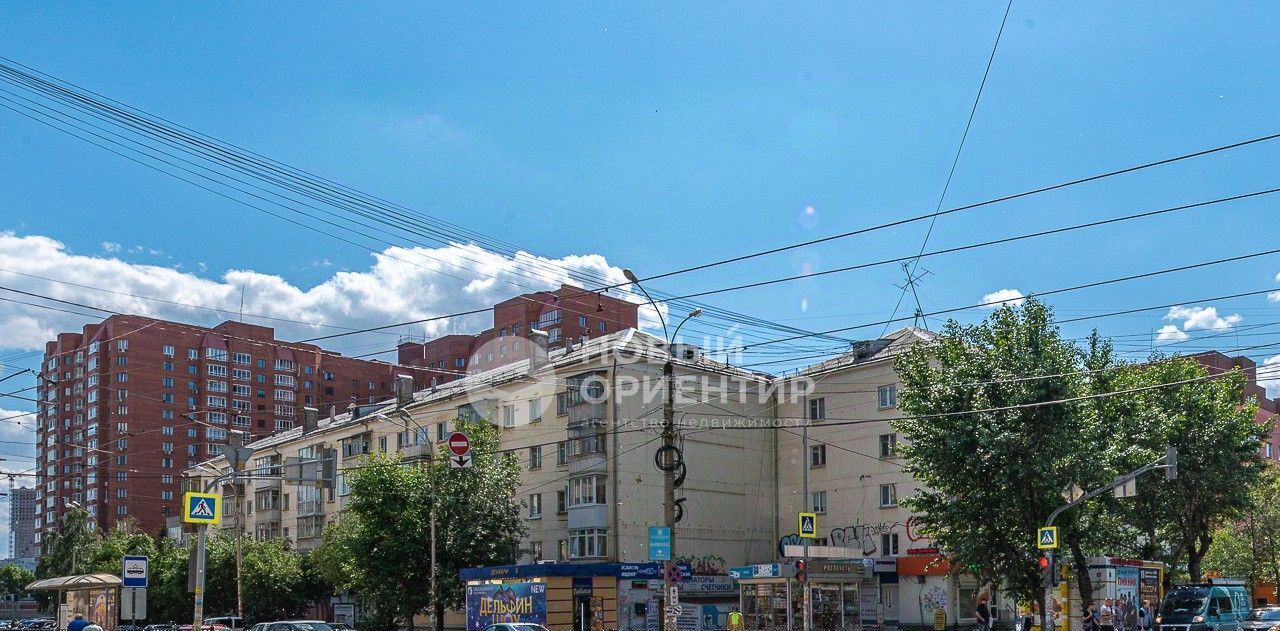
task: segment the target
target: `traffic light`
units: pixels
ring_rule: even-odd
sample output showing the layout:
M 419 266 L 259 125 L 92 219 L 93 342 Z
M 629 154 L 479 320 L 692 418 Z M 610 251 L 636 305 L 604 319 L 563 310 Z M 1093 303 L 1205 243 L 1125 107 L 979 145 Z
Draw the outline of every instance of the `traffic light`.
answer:
M 1050 564 L 1048 558 L 1044 556 L 1041 556 L 1038 561 L 1039 567 L 1042 570 L 1048 569 Z
M 1038 561 L 1038 566 L 1040 570 L 1040 587 L 1047 589 L 1053 585 L 1053 571 L 1051 566 L 1052 564 L 1047 556 L 1041 556 Z
M 806 562 L 802 560 L 795 561 L 796 573 L 795 577 L 798 582 L 803 583 L 807 581 L 807 571 Z

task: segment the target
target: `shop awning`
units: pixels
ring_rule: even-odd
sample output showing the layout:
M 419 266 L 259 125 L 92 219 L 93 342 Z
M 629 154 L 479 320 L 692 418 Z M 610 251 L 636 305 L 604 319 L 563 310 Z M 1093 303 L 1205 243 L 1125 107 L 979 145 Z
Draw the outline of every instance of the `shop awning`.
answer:
M 74 575 L 36 580 L 25 587 L 25 591 L 81 590 L 109 587 L 118 587 L 122 585 L 122 581 L 120 577 L 110 574 L 101 573 L 97 574 Z

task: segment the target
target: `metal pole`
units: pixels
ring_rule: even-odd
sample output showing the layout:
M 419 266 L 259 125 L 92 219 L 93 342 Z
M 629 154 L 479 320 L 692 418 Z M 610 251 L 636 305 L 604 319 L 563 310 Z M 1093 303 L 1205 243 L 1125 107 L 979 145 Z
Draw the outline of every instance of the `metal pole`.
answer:
M 201 631 L 203 618 L 205 582 L 206 542 L 206 532 L 207 526 L 200 523 L 197 528 L 196 574 L 194 596 L 194 618 L 192 631 Z
M 671 569 L 676 553 L 675 513 L 676 513 L 674 480 L 676 466 L 673 447 L 675 440 L 674 413 L 674 391 L 675 385 L 673 361 L 668 357 L 664 364 L 663 369 L 667 392 L 663 410 L 664 414 L 662 430 L 664 448 L 663 457 L 665 470 L 663 477 L 664 503 L 664 525 L 669 529 L 670 539 L 670 550 L 669 559 L 664 562 L 664 584 L 666 588 L 664 595 L 664 631 L 676 631 L 673 596 L 677 593 L 678 587 L 671 582 Z
M 438 500 L 435 488 L 434 463 L 432 463 L 431 478 L 430 543 L 431 558 L 430 595 L 432 622 L 435 627 L 439 629 L 438 609 L 436 602 L 437 553 L 436 540 L 437 506 Z
M 243 621 L 242 563 L 243 512 L 244 508 L 240 487 L 236 485 L 234 496 L 236 503 L 236 522 L 235 526 L 236 530 L 236 536 L 235 543 L 237 616 Z
M 802 456 L 803 460 L 802 477 L 803 511 L 808 513 L 812 510 L 809 486 L 809 469 L 812 463 L 808 437 L 808 396 L 804 395 L 802 414 L 807 418 L 802 427 Z M 811 591 L 807 580 L 801 585 L 802 595 L 802 631 L 810 631 L 812 623 L 812 614 Z M 809 546 L 810 538 L 802 538 L 804 548 L 803 555 L 806 572 L 809 564 Z

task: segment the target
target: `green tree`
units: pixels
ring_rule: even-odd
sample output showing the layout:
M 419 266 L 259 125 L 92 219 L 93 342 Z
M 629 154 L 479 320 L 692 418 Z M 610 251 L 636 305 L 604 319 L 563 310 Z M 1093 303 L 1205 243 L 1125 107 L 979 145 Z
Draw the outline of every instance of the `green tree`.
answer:
M 0 566 L 0 595 L 9 599 L 16 600 L 24 598 L 29 595 L 25 587 L 35 580 L 35 574 L 30 570 L 15 564 Z
M 464 592 L 457 575 L 461 568 L 516 562 L 525 527 L 521 514 L 522 504 L 514 498 L 519 482 L 520 466 L 515 455 L 498 450 L 499 429 L 489 422 L 457 420 L 454 425 L 470 437 L 475 462 L 467 469 L 451 469 L 443 446 L 432 463 L 408 462 L 396 456 L 373 455 L 348 473 L 351 492 L 348 507 L 339 520 L 326 529 L 322 546 L 314 553 L 314 563 L 333 588 L 354 592 L 370 615 L 366 627 L 386 630 L 401 621 L 412 629 L 414 614 L 434 608 L 438 630 L 443 628 L 443 610 L 463 606 Z M 436 511 L 436 601 L 430 600 L 431 556 L 430 522 L 433 507 Z
M 1063 500 L 1061 494 L 1073 472 L 1084 441 L 1084 417 L 1074 405 L 1046 404 L 1078 395 L 1081 351 L 1061 338 L 1048 307 L 1030 299 L 1021 307 L 1004 306 L 979 325 L 967 326 L 948 321 L 936 343 L 916 346 L 897 358 L 897 371 L 904 385 L 899 401 L 906 418 L 893 424 L 904 437 L 902 451 L 908 470 L 922 487 L 904 502 L 915 514 L 923 529 L 952 559 L 955 566 L 970 567 L 982 582 L 1002 582 L 1011 593 L 1025 601 L 1042 601 L 1034 533 Z
M 1202 562 L 1203 571 L 1227 577 L 1248 577 L 1251 582 L 1258 572 L 1257 559 L 1251 547 L 1251 541 L 1247 533 L 1239 530 L 1233 526 L 1222 526 L 1213 534 L 1213 543 Z
M 1210 549 L 1217 528 L 1244 517 L 1253 503 L 1252 491 L 1260 483 L 1265 465 L 1257 448 L 1271 428 L 1255 421 L 1256 403 L 1242 403 L 1245 378 L 1240 369 L 1212 378 L 1205 367 L 1190 358 L 1159 358 L 1124 371 L 1116 386 L 1123 390 L 1143 390 L 1127 395 L 1130 405 L 1115 421 L 1125 427 L 1121 437 L 1130 468 L 1155 461 L 1170 444 L 1178 450 L 1178 479 L 1170 481 L 1155 480 L 1139 485 L 1138 497 L 1124 501 L 1125 521 L 1135 532 L 1136 552 L 1144 558 L 1164 561 L 1171 568 L 1184 567 L 1193 582 L 1202 579 L 1202 561 Z

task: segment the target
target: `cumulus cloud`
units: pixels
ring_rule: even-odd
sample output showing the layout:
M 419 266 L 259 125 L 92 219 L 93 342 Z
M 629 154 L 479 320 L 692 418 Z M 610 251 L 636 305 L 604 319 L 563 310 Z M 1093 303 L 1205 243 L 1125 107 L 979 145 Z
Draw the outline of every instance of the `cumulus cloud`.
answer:
M 103 250 L 110 253 L 117 253 L 123 251 L 124 247 L 122 244 L 115 242 L 107 241 L 103 241 L 101 245 Z
M 1012 289 L 1006 288 L 984 295 L 980 301 L 987 308 L 993 309 L 1008 305 L 1019 306 L 1024 302 L 1025 297 L 1023 293 L 1016 289 Z
M 1275 291 L 1267 294 L 1269 301 L 1274 302 L 1280 302 L 1280 291 Z M 1277 273 L 1275 278 L 1276 282 L 1280 282 L 1280 273 Z
M 1264 360 L 1262 368 L 1257 371 L 1257 383 L 1267 389 L 1268 397 L 1280 397 L 1280 355 L 1276 355 Z
M 1242 321 L 1243 317 L 1237 313 L 1224 317 L 1219 316 L 1215 307 L 1192 307 L 1176 306 L 1171 308 L 1164 318 L 1166 320 L 1183 320 L 1181 331 L 1204 330 L 1223 330 L 1232 328 Z
M 1180 330 L 1176 325 L 1170 324 L 1161 327 L 1157 333 L 1157 340 L 1162 341 L 1179 341 L 1188 339 L 1190 335 Z
M 626 283 L 622 270 L 595 253 L 549 259 L 522 252 L 507 257 L 472 245 L 455 244 L 436 248 L 390 248 L 374 254 L 372 265 L 361 271 L 339 271 L 315 286 L 299 287 L 276 275 L 250 270 L 229 270 L 216 279 L 161 266 L 132 263 L 113 258 L 73 254 L 59 241 L 43 236 L 0 231 L 0 285 L 121 312 L 207 325 L 238 317 L 242 289 L 246 321 L 275 327 L 281 339 L 301 339 L 342 331 L 336 327 L 364 328 L 482 308 L 525 292 L 553 289 L 570 280 L 570 271 L 613 283 Z M 58 332 L 77 330 L 91 318 L 2 301 L 0 305 L 0 348 L 39 349 Z M 491 315 L 481 314 L 433 321 L 384 334 L 369 334 L 325 342 L 334 350 L 367 352 L 395 346 L 397 333 L 433 337 L 446 333 L 478 331 L 492 324 Z M 644 305 L 640 311 L 641 327 L 657 327 L 656 311 Z M 41 277 L 109 290 L 115 294 L 36 278 Z M 625 299 L 644 304 L 638 293 L 622 295 Z M 135 296 L 159 297 L 171 302 L 147 300 Z M 293 323 L 265 318 L 300 321 Z

